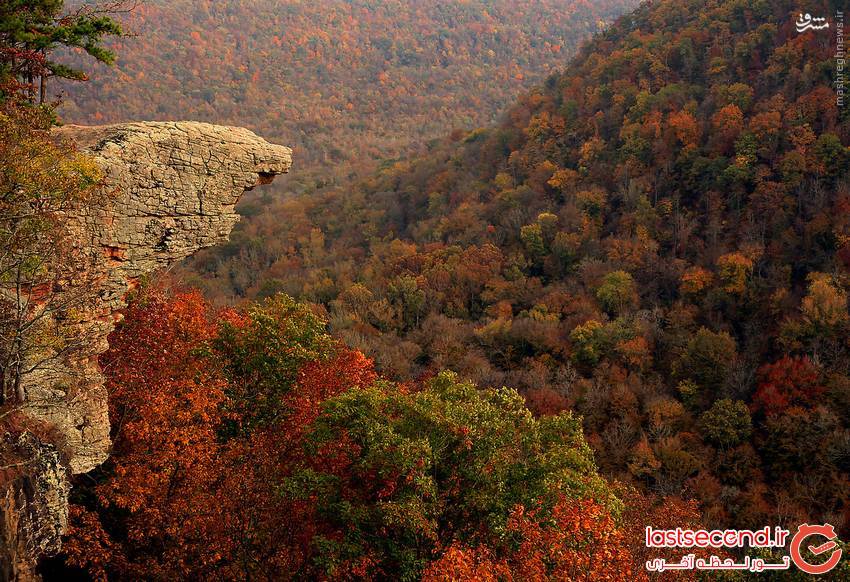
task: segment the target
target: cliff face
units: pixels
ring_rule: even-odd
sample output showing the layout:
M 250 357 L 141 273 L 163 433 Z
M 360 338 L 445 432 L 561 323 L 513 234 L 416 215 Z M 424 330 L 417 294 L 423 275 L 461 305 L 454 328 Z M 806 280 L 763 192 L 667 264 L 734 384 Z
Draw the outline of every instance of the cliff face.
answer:
M 68 126 L 53 130 L 52 138 L 72 142 L 92 156 L 104 172 L 105 203 L 81 216 L 67 216 L 76 236 L 79 253 L 92 258 L 77 280 L 64 281 L 63 292 L 74 307 L 62 313 L 63 326 L 70 320 L 78 340 L 56 358 L 56 364 L 25 377 L 26 405 L 20 413 L 34 425 L 49 427 L 50 439 L 0 443 L 20 459 L 18 471 L 0 480 L 0 578 L 26 579 L 32 576 L 32 565 L 37 556 L 57 551 L 67 518 L 67 474 L 88 472 L 107 458 L 110 446 L 107 395 L 96 357 L 107 349 L 107 337 L 116 322 L 125 297 L 143 275 L 169 265 L 202 248 L 224 241 L 239 218 L 233 210 L 242 193 L 290 170 L 291 149 L 269 143 L 245 129 L 187 122 L 175 123 L 148 122 L 96 127 Z

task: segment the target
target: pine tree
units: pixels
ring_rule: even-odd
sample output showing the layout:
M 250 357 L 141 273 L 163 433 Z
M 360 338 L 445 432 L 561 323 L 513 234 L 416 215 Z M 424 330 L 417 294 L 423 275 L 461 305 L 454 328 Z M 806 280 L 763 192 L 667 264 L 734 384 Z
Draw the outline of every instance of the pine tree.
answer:
M 114 63 L 114 53 L 103 46 L 103 39 L 108 36 L 119 36 L 123 33 L 120 24 L 110 16 L 121 4 L 113 4 L 106 7 L 84 6 L 69 14 L 65 13 L 64 0 L 4 0 L 0 5 L 0 103 L 14 96 L 23 97 L 25 101 L 45 103 L 47 80 L 52 77 L 80 80 L 88 78 L 84 72 L 53 60 L 52 55 L 57 47 L 80 48 L 100 62 L 110 64 Z

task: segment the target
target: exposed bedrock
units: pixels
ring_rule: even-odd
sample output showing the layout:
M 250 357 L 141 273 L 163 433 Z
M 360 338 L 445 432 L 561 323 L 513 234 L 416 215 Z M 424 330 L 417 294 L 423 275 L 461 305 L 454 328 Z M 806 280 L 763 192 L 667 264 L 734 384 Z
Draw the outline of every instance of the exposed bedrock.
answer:
M 58 551 L 67 518 L 67 474 L 88 472 L 107 459 L 111 442 L 106 390 L 97 357 L 107 349 L 107 339 L 125 305 L 125 297 L 142 276 L 225 240 L 238 220 L 234 207 L 243 193 L 290 170 L 291 149 L 265 141 L 247 129 L 192 122 L 143 122 L 94 127 L 66 126 L 52 130 L 52 138 L 71 142 L 91 155 L 104 172 L 105 203 L 81 216 L 68 216 L 69 223 L 79 234 L 79 246 L 92 252 L 91 272 L 79 274 L 79 280 L 67 282 L 67 294 L 75 294 L 74 307 L 62 316 L 72 318 L 81 342 L 54 366 L 29 375 L 25 380 L 27 402 L 21 413 L 35 425 L 49 428 L 53 442 L 6 443 L 23 457 L 19 471 L 0 480 L 0 540 L 6 548 L 0 555 L 0 576 L 16 579 L 30 579 L 35 558 Z

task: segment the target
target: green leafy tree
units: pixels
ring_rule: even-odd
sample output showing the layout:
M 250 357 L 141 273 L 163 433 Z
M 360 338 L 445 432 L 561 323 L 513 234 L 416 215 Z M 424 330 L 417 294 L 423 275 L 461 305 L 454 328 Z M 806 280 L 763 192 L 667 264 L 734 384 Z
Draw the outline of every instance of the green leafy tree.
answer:
M 596 291 L 596 296 L 602 307 L 609 313 L 618 314 L 637 305 L 638 301 L 638 296 L 634 279 L 628 272 L 622 271 L 615 271 L 605 275 L 601 284 Z
M 449 373 L 441 373 L 422 390 L 413 392 L 383 382 L 367 389 L 349 391 L 326 402 L 310 438 L 318 458 L 314 468 L 294 477 L 286 489 L 319 501 L 320 511 L 334 526 L 339 535 L 317 539 L 327 571 L 332 574 L 335 565 L 359 556 L 368 556 L 377 571 L 389 572 L 398 580 L 417 580 L 442 539 L 473 545 L 495 540 L 507 525 L 511 512 L 518 505 L 532 507 L 541 502 L 551 509 L 561 495 L 571 499 L 592 497 L 605 503 L 614 501 L 603 480 L 597 475 L 590 450 L 583 437 L 580 420 L 567 413 L 535 420 L 516 391 L 507 389 L 481 390 Z M 322 459 L 322 450 L 341 467 Z
M 575 350 L 573 356 L 574 360 L 579 363 L 593 366 L 597 364 L 603 355 L 608 345 L 604 325 L 598 321 L 594 320 L 590 320 L 585 323 L 575 327 L 571 332 L 569 337 L 574 346 Z
M 819 168 L 825 177 L 833 181 L 842 174 L 847 172 L 848 162 L 850 159 L 850 150 L 842 144 L 841 140 L 836 135 L 827 133 L 820 136 L 815 145 L 815 154 L 819 163 Z
M 706 440 L 724 449 L 733 447 L 747 440 L 752 432 L 752 423 L 749 410 L 745 402 L 722 399 L 715 402 L 710 409 L 700 416 L 700 428 Z
M 398 306 L 400 312 L 405 326 L 409 328 L 418 326 L 420 317 L 423 313 L 426 299 L 425 291 L 419 288 L 416 278 L 408 275 L 396 278 L 388 287 L 388 294 L 390 301 Z
M 307 307 L 284 294 L 280 294 L 248 308 L 245 316 L 234 316 L 230 321 L 226 321 L 214 343 L 214 349 L 222 360 L 229 380 L 229 393 L 234 411 L 241 415 L 242 429 L 249 430 L 272 423 L 287 411 L 281 405 L 282 398 L 292 390 L 297 378 L 298 371 L 306 362 L 323 360 L 336 343 L 326 331 L 326 322 Z
M 13 94 L 24 93 L 30 101 L 35 101 L 37 90 L 39 103 L 46 100 L 47 80 L 52 77 L 79 80 L 87 79 L 84 72 L 54 60 L 52 55 L 57 47 L 79 48 L 97 60 L 109 64 L 113 63 L 115 54 L 103 46 L 103 40 L 109 36 L 121 36 L 121 26 L 108 14 L 120 7 L 120 2 L 104 8 L 86 4 L 69 14 L 65 14 L 65 0 L 6 0 L 0 4 L 0 100 L 4 100 Z
M 731 367 L 737 356 L 735 340 L 726 332 L 713 332 L 703 327 L 690 339 L 683 355 L 676 363 L 675 368 L 680 377 L 692 379 L 698 386 L 700 390 L 698 401 L 705 405 L 713 401 L 720 392 L 724 385 Z
M 532 259 L 538 260 L 547 253 L 547 246 L 543 234 L 543 229 L 539 223 L 522 226 L 520 236 L 525 248 Z

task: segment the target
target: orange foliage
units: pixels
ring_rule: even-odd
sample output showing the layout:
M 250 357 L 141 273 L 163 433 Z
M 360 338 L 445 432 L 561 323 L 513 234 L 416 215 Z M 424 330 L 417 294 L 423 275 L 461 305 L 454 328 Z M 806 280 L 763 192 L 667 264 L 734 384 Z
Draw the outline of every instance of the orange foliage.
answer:
M 686 295 L 692 295 L 697 294 L 709 286 L 710 286 L 713 280 L 713 274 L 709 271 L 700 267 L 692 267 L 682 274 L 681 280 L 680 291 Z
M 431 563 L 423 577 L 425 582 L 486 580 L 529 581 L 562 580 L 567 581 L 619 581 L 647 579 L 644 571 L 635 569 L 624 535 L 605 506 L 593 500 L 569 500 L 563 497 L 548 514 L 539 509 L 529 509 L 519 506 L 513 510 L 507 526 L 508 538 L 516 541 L 500 554 L 490 547 L 465 548 L 456 544 L 447 549 L 439 559 Z
M 110 349 L 102 358 L 110 394 L 110 415 L 115 428 L 113 453 L 106 470 L 111 477 L 95 488 L 97 506 L 94 511 L 74 506 L 66 549 L 67 563 L 85 568 L 94 576 L 165 579 L 190 578 L 206 572 L 239 579 L 252 573 L 249 563 L 260 562 L 267 571 L 294 572 L 309 566 L 311 541 L 319 526 L 309 500 L 284 500 L 273 489 L 303 458 L 302 440 L 323 401 L 348 389 L 367 386 L 376 379 L 371 362 L 358 352 L 338 346 L 326 361 L 306 364 L 298 373 L 297 386 L 280 405 L 291 413 L 282 422 L 242 438 L 221 439 L 220 429 L 233 417 L 223 413 L 227 380 L 208 348 L 221 320 L 236 325 L 245 324 L 244 316 L 228 309 L 217 319 L 197 291 L 174 293 L 150 289 L 128 309 L 124 322 L 110 337 Z M 333 457 L 324 455 L 321 462 L 332 463 Z
M 618 492 L 625 506 L 622 528 L 625 544 L 631 551 L 634 568 L 638 575 L 648 579 L 645 569 L 646 562 L 654 558 L 663 558 L 671 563 L 679 561 L 685 554 L 694 553 L 697 557 L 708 558 L 712 555 L 724 555 L 723 552 L 712 548 L 704 549 L 695 548 L 669 549 L 648 548 L 645 543 L 645 532 L 647 525 L 657 529 L 674 529 L 678 527 L 686 529 L 704 529 L 698 505 L 695 501 L 687 501 L 678 497 L 658 497 L 644 494 L 632 488 L 626 488 Z M 699 573 L 694 571 L 681 572 L 669 571 L 662 574 L 653 576 L 651 580 L 697 580 Z
M 96 489 L 99 503 L 104 507 L 125 511 L 128 516 L 127 547 L 160 547 L 138 563 L 116 558 L 121 548 L 117 548 L 109 560 L 126 575 L 181 576 L 189 572 L 187 562 L 212 562 L 228 543 L 213 534 L 220 528 L 215 483 L 220 449 L 215 430 L 221 420 L 220 405 L 224 399 L 225 380 L 220 371 L 210 360 L 197 356 L 217 330 L 199 291 L 181 292 L 170 298 L 165 292 L 155 290 L 128 309 L 124 325 L 111 338 L 111 347 L 101 362 L 107 374 L 111 423 L 115 430 L 110 470 L 121 478 L 108 481 Z M 103 549 L 110 546 L 98 535 L 93 538 L 71 537 L 67 549 L 72 563 L 97 562 L 96 541 Z M 90 515 L 77 513 L 84 523 L 91 523 Z
M 715 113 L 712 117 L 712 123 L 713 135 L 719 145 L 719 151 L 726 154 L 739 135 L 743 128 L 744 121 L 744 117 L 742 112 L 738 106 L 734 104 L 728 104 Z
M 397 157 L 455 127 L 476 127 L 488 123 L 518 95 L 562 66 L 565 53 L 573 53 L 582 40 L 638 2 L 634 0 L 507 0 L 462 2 L 448 5 L 439 0 L 392 1 L 365 5 L 339 0 L 288 3 L 284 8 L 272 0 L 238 0 L 224 5 L 214 2 L 155 2 L 121 16 L 126 28 L 137 34 L 124 41 L 114 74 L 104 67 L 96 69 L 89 87 L 68 85 L 61 88 L 71 94 L 62 114 L 73 122 L 111 122 L 158 118 L 189 118 L 250 127 L 272 141 L 295 146 L 299 170 L 326 179 L 330 171 L 341 177 L 374 166 L 375 160 Z M 262 90 L 255 90 L 262 72 Z
M 676 137 L 682 145 L 687 148 L 696 146 L 700 140 L 701 134 L 701 130 L 698 122 L 694 116 L 690 113 L 685 111 L 680 111 L 669 115 L 668 120 L 669 125 L 674 131 Z

